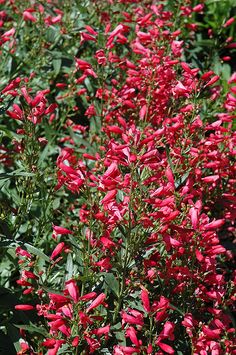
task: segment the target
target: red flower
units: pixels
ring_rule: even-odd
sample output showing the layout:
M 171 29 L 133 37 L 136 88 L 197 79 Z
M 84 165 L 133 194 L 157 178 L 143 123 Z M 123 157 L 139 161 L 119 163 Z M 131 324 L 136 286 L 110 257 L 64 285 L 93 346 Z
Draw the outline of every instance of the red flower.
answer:
M 57 226 L 53 225 L 53 229 L 55 233 L 63 235 L 69 234 L 73 234 L 73 232 L 68 229 L 64 228 L 65 227 Z
M 142 313 L 138 312 L 139 311 L 131 312 L 134 310 L 130 310 L 130 313 L 133 313 L 133 315 L 131 315 L 125 312 L 126 311 L 121 311 L 122 323 L 125 324 L 127 323 L 130 324 L 138 325 L 143 326 L 144 322 Z
M 70 295 L 76 304 L 78 302 L 79 298 L 79 292 L 78 287 L 75 280 L 70 280 L 66 282 L 66 288 Z
M 31 305 L 25 304 L 18 304 L 20 305 L 15 305 L 15 309 L 18 310 L 26 311 L 35 309 L 35 307 Z
M 107 296 L 103 293 L 101 293 L 90 305 L 86 310 L 87 313 L 91 311 L 92 309 L 96 308 L 100 305 L 102 304 L 106 297 Z
M 175 353 L 174 349 L 169 345 L 166 344 L 161 342 L 158 342 L 158 346 L 166 353 L 171 355 Z
M 146 289 L 142 289 L 141 293 L 141 297 L 143 305 L 144 310 L 149 313 L 150 311 L 150 304 L 148 292 Z
M 53 251 L 50 258 L 52 260 L 63 251 L 65 244 L 66 243 L 62 242 L 58 244 Z

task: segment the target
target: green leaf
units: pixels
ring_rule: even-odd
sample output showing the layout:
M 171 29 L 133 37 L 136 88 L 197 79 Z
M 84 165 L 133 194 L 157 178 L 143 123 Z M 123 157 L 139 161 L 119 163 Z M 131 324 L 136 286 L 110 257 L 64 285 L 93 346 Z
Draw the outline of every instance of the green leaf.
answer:
M 44 286 L 42 286 L 42 289 L 46 291 L 48 293 L 58 294 L 59 295 L 64 296 L 63 293 L 57 291 L 57 290 Z
M 60 204 L 60 198 L 55 198 L 57 199 L 54 199 L 52 206 L 53 210 L 57 210 L 59 208 Z
M 126 340 L 124 332 L 122 328 L 122 326 L 120 322 L 111 327 L 112 332 L 114 333 L 117 340 L 119 341 L 120 345 L 124 345 L 125 347 L 126 343 Z
M 16 134 L 5 127 L 6 126 L 0 125 L 0 132 L 4 132 L 7 137 L 12 138 L 13 136 L 17 136 L 17 134 Z M 1 106 L 0 111 L 0 115 L 6 111 L 8 109 L 4 107 L 2 108 Z
M 70 242 L 76 249 L 81 250 L 81 246 L 75 241 L 73 237 L 69 236 L 68 235 L 68 240 L 69 238 Z
M 10 174 L 4 173 L 0 173 L 0 180 L 6 180 L 11 178 L 12 176 Z
M 47 331 L 39 326 L 36 326 L 31 323 L 28 325 L 23 324 L 17 325 L 19 324 L 13 324 L 16 328 L 23 329 L 31 333 L 37 333 L 42 335 L 46 337 L 47 337 L 48 333 Z
M 45 160 L 45 159 L 47 156 L 51 147 L 51 145 L 49 144 L 47 144 L 40 155 L 39 159 L 38 160 L 38 166 L 41 166 Z
M 167 158 L 169 165 L 170 166 L 173 173 L 174 173 L 175 169 L 174 170 L 174 166 L 171 159 L 170 154 L 170 149 L 168 144 L 166 144 L 165 147 Z
M 108 288 L 108 292 L 110 290 L 114 293 L 116 297 L 119 297 L 119 283 L 115 277 L 112 273 L 104 273 L 105 278 L 105 282 Z
M 68 280 L 72 278 L 74 270 L 73 259 L 72 260 L 72 255 L 69 253 L 67 257 L 66 269 L 67 273 L 66 278 Z
M 53 43 L 55 41 L 58 34 L 58 33 L 57 29 L 53 26 L 50 26 L 47 31 L 46 34 L 46 40 L 49 42 Z
M 16 247 L 16 243 L 14 242 L 10 239 L 5 239 L 4 241 L 0 241 L 0 248 L 14 248 Z M 0 235 L 1 238 L 3 236 L 1 235 Z
M 88 77 L 84 80 L 85 85 L 91 95 L 94 91 L 93 86 L 92 86 L 90 81 Z
M 55 60 L 54 58 L 52 62 L 54 70 L 56 77 L 59 73 L 61 68 L 62 60 L 61 58 L 56 58 Z
M 24 244 L 28 251 L 33 254 L 39 257 L 40 258 L 41 258 L 48 262 L 51 262 L 49 257 L 40 250 L 37 248 L 27 243 Z
M 176 189 L 180 187 L 181 185 L 185 183 L 188 178 L 188 177 L 190 173 L 190 171 L 189 171 L 185 173 L 180 177 L 180 178 L 175 181 L 175 187 Z
M 19 170 L 18 170 L 16 170 L 11 173 L 1 173 L 0 176 L 0 180 L 5 179 L 14 178 L 19 176 L 23 176 L 27 177 L 36 175 L 33 173 L 24 172 Z
M 118 192 L 116 198 L 118 202 L 123 202 L 124 198 L 124 192 L 122 190 L 118 190 Z
M 214 45 L 213 41 L 209 39 L 204 39 L 200 40 L 196 42 L 196 46 L 202 47 L 200 46 L 209 47 L 213 47 Z
M 228 64 L 224 64 L 223 66 L 222 64 L 222 76 L 225 81 L 228 81 L 231 75 L 231 69 L 229 65 Z
M 69 350 L 69 345 L 67 344 L 63 344 L 59 349 L 57 353 L 58 354 L 62 354 L 63 355 L 68 354 L 67 350 Z

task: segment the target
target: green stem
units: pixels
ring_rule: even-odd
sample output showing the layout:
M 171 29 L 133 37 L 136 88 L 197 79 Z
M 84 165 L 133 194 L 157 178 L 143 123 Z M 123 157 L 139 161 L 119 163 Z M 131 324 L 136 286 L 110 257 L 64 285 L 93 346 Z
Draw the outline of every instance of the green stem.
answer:
M 120 288 L 119 292 L 119 296 L 117 301 L 117 305 L 113 316 L 113 324 L 115 324 L 119 313 L 121 309 L 123 299 L 123 295 L 125 288 L 126 275 L 128 263 L 128 252 L 129 246 L 127 242 L 125 252 L 124 262 L 122 270 L 122 276 Z

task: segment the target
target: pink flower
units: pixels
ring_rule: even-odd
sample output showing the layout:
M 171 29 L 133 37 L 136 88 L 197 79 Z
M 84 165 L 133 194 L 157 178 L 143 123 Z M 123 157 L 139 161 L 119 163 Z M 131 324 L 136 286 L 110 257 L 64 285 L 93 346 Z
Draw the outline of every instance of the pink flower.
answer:
M 150 307 L 150 303 L 149 299 L 148 292 L 146 289 L 142 289 L 141 293 L 141 297 L 143 305 L 144 310 L 149 313 L 151 308 Z
M 0 92 L 5 93 L 18 87 L 21 81 L 21 79 L 22 78 L 18 77 L 17 78 L 11 81 L 11 82 Z
M 50 258 L 52 260 L 63 251 L 65 244 L 66 243 L 62 242 L 58 244 L 53 251 Z
M 79 343 L 79 337 L 77 336 L 73 339 L 72 344 L 72 346 L 75 347 L 77 347 Z
M 23 12 L 23 18 L 25 21 L 36 22 L 37 20 L 32 14 L 31 12 L 26 10 L 26 11 Z
M 115 37 L 120 34 L 123 30 L 123 25 L 121 24 L 119 24 L 110 34 L 107 41 L 106 46 L 106 48 L 110 48 L 112 47 L 112 43 Z
M 160 334 L 160 338 L 166 338 L 170 340 L 174 340 L 174 338 L 175 338 L 173 333 L 174 331 L 174 323 L 167 321 L 164 325 L 163 331 Z
M 195 208 L 191 208 L 190 211 L 192 225 L 194 229 L 196 229 L 198 224 L 198 213 L 196 209 Z
M 196 5 L 195 8 L 194 6 L 192 10 L 194 11 L 192 12 L 201 12 L 203 10 L 204 6 L 204 4 L 200 4 Z
M 143 105 L 139 113 L 140 119 L 143 120 L 144 120 L 145 117 L 147 112 L 147 105 Z
M 214 76 L 213 76 L 211 80 L 204 86 L 206 87 L 211 86 L 219 80 L 221 78 L 217 75 L 216 75 Z
M 202 329 L 205 335 L 210 339 L 219 339 L 220 337 L 221 330 L 219 329 L 215 329 L 213 330 L 206 326 L 203 326 Z
M 96 42 L 97 41 L 95 37 L 87 33 L 83 32 L 81 32 L 81 40 L 80 45 L 81 45 L 86 41 L 92 41 Z
M 57 354 L 59 349 L 62 345 L 63 344 L 67 342 L 64 340 L 55 340 L 55 343 L 52 349 L 50 346 L 47 354 L 50 355 L 55 355 Z
M 126 336 L 130 338 L 130 339 L 134 345 L 139 347 L 140 345 L 140 343 L 137 337 L 137 331 L 131 326 L 128 328 L 127 328 L 126 332 Z
M 115 347 L 114 345 L 114 353 L 112 354 L 117 355 L 130 355 L 140 353 L 140 349 L 132 347 L 123 346 L 119 345 L 121 346 L 116 345 Z
M 182 47 L 184 42 L 183 41 L 179 41 L 175 40 L 171 43 L 171 48 L 174 55 L 177 57 L 181 56 L 183 50 Z
M 227 20 L 223 26 L 223 27 L 227 27 L 231 25 L 233 22 L 234 24 L 235 19 L 236 18 L 232 17 L 231 18 Z
M 98 295 L 94 292 L 90 292 L 92 293 L 85 294 L 85 295 L 80 297 L 80 300 L 84 301 L 85 300 L 90 300 L 96 297 Z
M 225 219 L 218 219 L 220 220 L 216 220 L 209 223 L 204 226 L 204 229 L 207 230 L 213 230 L 223 226 L 225 222 Z
M 190 314 L 186 314 L 183 321 L 182 320 L 182 325 L 186 327 L 187 328 L 192 328 L 194 326 L 193 323 L 193 319 L 192 314 L 188 313 Z
M 110 325 L 106 325 L 108 326 L 101 327 L 93 330 L 93 333 L 96 335 L 101 336 L 105 334 L 105 335 L 109 333 L 110 329 Z
M 158 342 L 158 346 L 165 352 L 166 352 L 166 353 L 171 355 L 175 353 L 174 349 L 169 345 L 166 344 L 161 342 Z
M 134 315 L 131 315 L 125 312 L 126 311 L 121 311 L 122 323 L 125 324 L 127 323 L 130 324 L 138 325 L 143 326 L 144 322 L 143 319 L 143 315 L 139 312 Z
M 219 179 L 219 175 L 210 175 L 212 176 L 207 176 L 203 178 L 202 177 L 202 181 L 209 183 L 215 182 Z
M 70 230 L 60 226 L 57 226 L 53 225 L 53 229 L 55 233 L 56 232 L 58 234 L 64 235 L 68 234 L 72 234 L 74 233 Z
M 182 82 L 178 81 L 174 88 L 173 87 L 173 91 L 174 95 L 178 98 L 179 97 L 187 97 L 190 95 L 188 95 L 190 90 L 185 86 L 184 86 Z
M 64 296 L 59 294 L 49 293 L 48 295 L 51 301 L 55 303 L 56 304 L 60 305 L 68 303 L 69 299 L 68 298 Z
M 72 279 L 72 280 L 67 281 L 66 284 L 66 288 L 69 293 L 70 297 L 71 296 L 75 303 L 77 303 L 79 299 L 79 290 L 75 280 Z
M 168 180 L 171 184 L 173 187 L 174 185 L 174 176 L 172 171 L 170 167 L 167 167 L 166 172 L 166 176 Z
M 107 193 L 103 199 L 102 198 L 101 204 L 105 205 L 106 204 L 112 200 L 113 200 L 117 193 L 117 192 L 116 188 L 115 190 L 112 190 Z
M 33 310 L 35 307 L 31 305 L 25 304 L 18 304 L 20 305 L 15 305 L 15 309 L 18 310 L 26 311 L 31 310 Z
M 20 255 L 26 257 L 30 259 L 32 258 L 32 256 L 29 252 L 25 250 L 20 247 L 17 247 L 16 250 L 16 255 Z
M 102 304 L 106 297 L 107 296 L 103 293 L 101 293 L 90 305 L 86 310 L 87 313 L 91 311 L 92 309 L 96 308 L 100 305 Z
M 106 57 L 104 50 L 101 49 L 101 50 L 96 51 L 95 58 L 96 58 L 99 65 L 104 65 L 102 66 L 106 65 L 107 60 Z
M 89 336 L 84 336 L 84 337 L 87 342 L 87 343 L 89 346 L 90 353 L 94 353 L 97 349 L 99 349 L 101 345 L 99 341 L 98 340 L 93 338 Z

